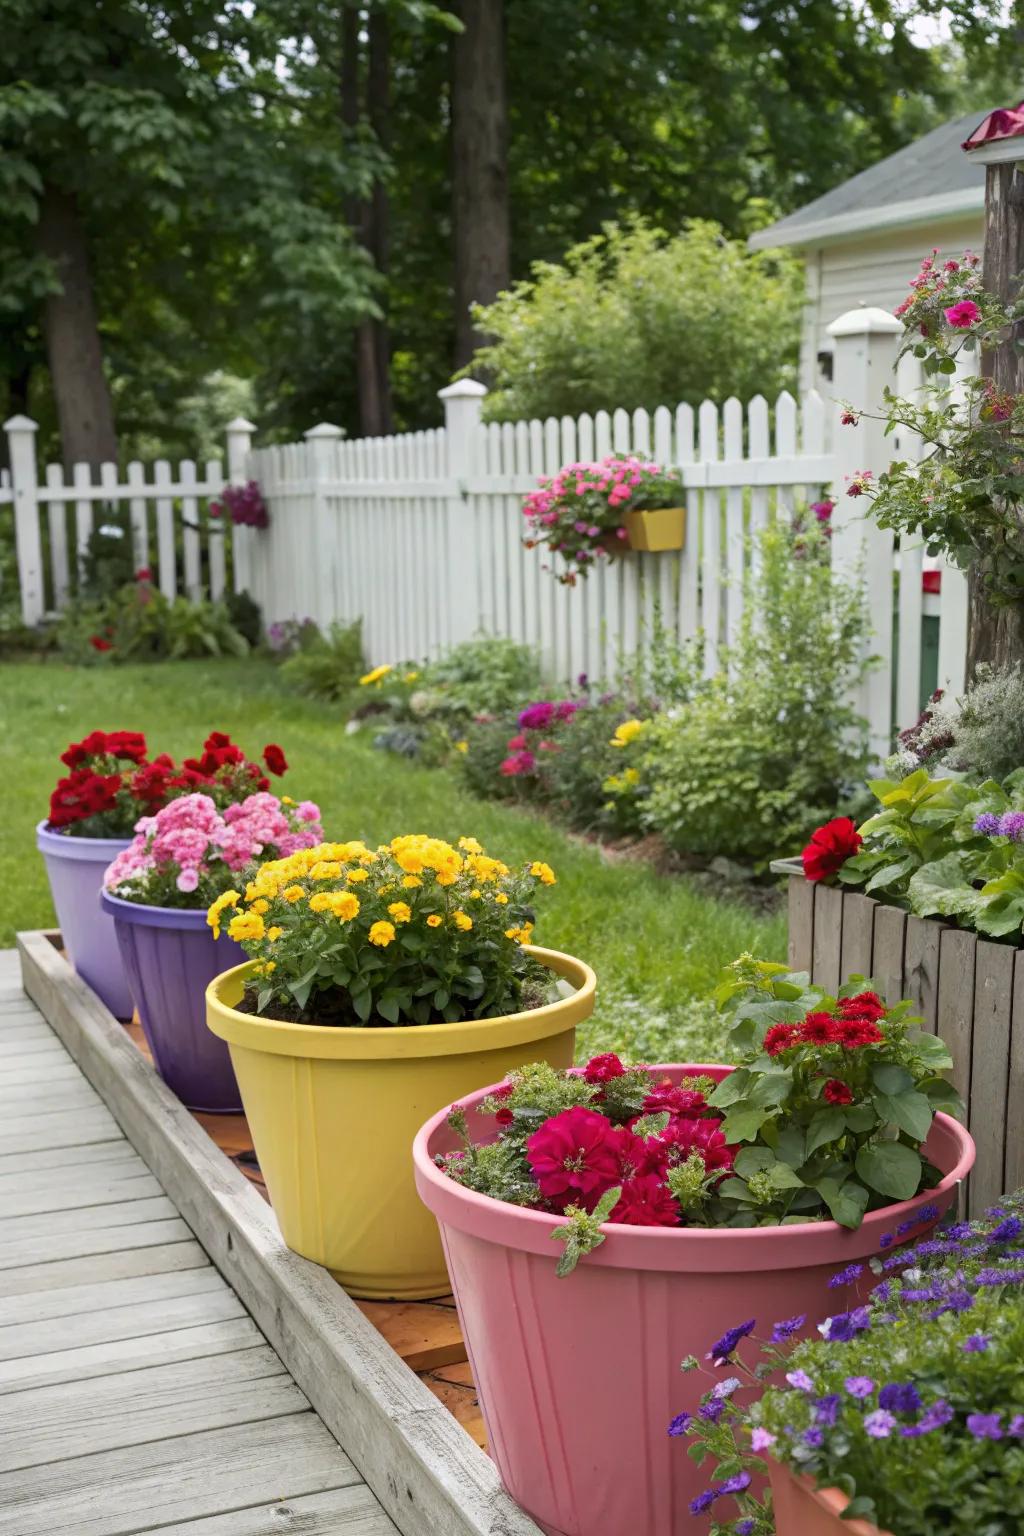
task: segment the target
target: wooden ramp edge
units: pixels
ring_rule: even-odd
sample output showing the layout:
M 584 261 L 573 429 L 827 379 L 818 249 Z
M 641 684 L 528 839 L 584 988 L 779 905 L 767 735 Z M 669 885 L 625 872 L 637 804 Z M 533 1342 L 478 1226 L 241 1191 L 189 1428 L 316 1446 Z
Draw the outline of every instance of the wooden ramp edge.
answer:
M 539 1529 L 501 1487 L 496 1468 L 423 1381 L 406 1364 L 325 1270 L 285 1248 L 266 1201 L 163 1083 L 117 1021 L 59 953 L 57 935 L 30 931 L 17 936 L 24 988 L 46 1018 L 302 1389 L 404 1536 L 541 1536 Z

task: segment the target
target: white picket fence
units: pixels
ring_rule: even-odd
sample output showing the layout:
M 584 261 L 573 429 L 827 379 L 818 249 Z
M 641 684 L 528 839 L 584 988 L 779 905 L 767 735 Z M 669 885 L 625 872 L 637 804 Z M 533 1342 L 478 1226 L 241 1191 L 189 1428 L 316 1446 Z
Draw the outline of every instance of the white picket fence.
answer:
M 68 479 L 61 464 L 49 463 L 40 479 L 35 444 L 37 425 L 29 417 L 17 416 L 5 422 L 11 468 L 0 476 L 0 518 L 8 507 L 13 510 L 22 618 L 28 626 L 61 609 L 77 590 L 91 533 L 106 509 L 129 508 L 135 569 L 153 569 L 156 584 L 166 597 L 219 598 L 225 593 L 229 568 L 234 591 L 248 588 L 252 531 L 208 514 L 209 501 L 218 497 L 226 484 L 220 460 L 207 461 L 201 471 L 194 461 L 182 460 L 175 470 L 168 460 L 156 460 L 150 470 L 138 460 L 126 464 L 123 479 L 116 463 L 102 463 L 95 475 L 88 464 L 75 464 Z M 226 428 L 229 478 L 240 481 L 251 444 L 252 424 L 239 417 Z
M 229 478 L 258 480 L 271 515 L 267 531 L 235 529 L 231 562 L 235 589 L 247 589 L 260 604 L 266 623 L 310 617 L 322 626 L 362 618 L 367 658 L 373 663 L 428 659 L 478 632 L 508 635 L 539 647 L 551 680 L 610 676 L 620 655 L 632 653 L 660 625 L 683 641 L 702 632 L 709 673 L 737 633 L 744 603 L 744 578 L 757 549 L 752 534 L 830 491 L 834 499 L 832 554 L 834 567 L 863 579 L 873 630 L 872 650 L 880 659 L 853 702 L 869 720 L 876 754 L 887 751 L 893 729 L 917 718 L 923 613 L 937 606 L 940 619 L 939 682 L 957 692 L 963 686 L 967 586 L 961 573 L 944 567 L 940 598 L 922 594 L 923 549 L 905 541 L 901 551 L 845 491 L 845 477 L 915 453 L 915 444 L 884 438 L 876 414 L 894 370 L 899 323 L 881 309 L 861 309 L 840 317 L 831 328 L 835 345 L 835 398 L 762 399 L 615 413 L 495 425 L 482 422 L 483 386 L 467 379 L 443 389 L 444 428 L 355 442 L 329 423 L 312 428 L 298 444 L 251 449 L 252 424 L 238 420 L 227 427 Z M 37 484 L 31 422 L 19 417 L 8 424 L 13 483 L 0 496 L 15 507 L 23 608 L 29 623 L 65 600 L 70 566 L 66 508 L 74 504 L 77 547 L 81 550 L 95 502 L 130 502 L 139 564 L 148 564 L 150 506 L 154 507 L 161 590 L 198 595 L 199 535 L 186 529 L 181 570 L 174 558 L 174 517 L 193 522 L 196 504 L 221 490 L 220 465 L 210 464 L 202 481 L 188 463 L 172 479 L 169 465 L 128 466 L 125 484 L 105 465 L 95 486 L 79 465 L 68 488 L 56 466 Z M 687 513 L 686 545 L 680 554 L 627 554 L 570 588 L 555 581 L 540 550 L 523 548 L 522 497 L 564 464 L 614 452 L 638 452 L 681 470 Z M 224 534 L 209 535 L 209 593 L 224 589 Z M 898 389 L 911 393 L 921 382 L 915 359 L 900 364 Z M 42 572 L 39 515 L 46 507 L 52 572 Z M 837 425 L 842 400 L 864 415 L 854 428 Z M 900 659 L 893 707 L 893 630 Z

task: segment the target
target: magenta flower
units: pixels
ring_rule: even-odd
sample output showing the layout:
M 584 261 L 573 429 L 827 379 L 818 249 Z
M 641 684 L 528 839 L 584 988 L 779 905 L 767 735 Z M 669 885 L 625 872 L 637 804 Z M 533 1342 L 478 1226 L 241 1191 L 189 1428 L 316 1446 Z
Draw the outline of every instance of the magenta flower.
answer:
M 971 300 L 963 300 L 943 311 L 946 321 L 951 327 L 959 329 L 968 329 L 977 323 L 981 316 L 981 312 L 978 305 Z

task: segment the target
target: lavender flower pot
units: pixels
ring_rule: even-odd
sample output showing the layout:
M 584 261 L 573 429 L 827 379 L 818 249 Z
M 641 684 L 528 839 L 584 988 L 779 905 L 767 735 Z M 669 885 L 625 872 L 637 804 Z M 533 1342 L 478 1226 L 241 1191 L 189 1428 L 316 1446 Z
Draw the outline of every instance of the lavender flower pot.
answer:
M 227 1044 L 207 1030 L 205 996 L 207 986 L 218 974 L 246 960 L 241 947 L 225 935 L 215 940 L 204 910 L 167 909 L 125 901 L 104 890 L 101 905 L 111 917 L 145 1036 L 160 1076 L 189 1109 L 212 1113 L 240 1113 L 242 1104 Z
M 76 971 L 117 1018 L 130 1018 L 133 1010 L 132 998 L 111 917 L 100 906 L 104 871 L 120 852 L 129 846 L 129 839 L 103 839 L 72 836 L 65 832 L 51 829 L 43 820 L 36 828 L 37 846 L 43 856 L 64 947 Z

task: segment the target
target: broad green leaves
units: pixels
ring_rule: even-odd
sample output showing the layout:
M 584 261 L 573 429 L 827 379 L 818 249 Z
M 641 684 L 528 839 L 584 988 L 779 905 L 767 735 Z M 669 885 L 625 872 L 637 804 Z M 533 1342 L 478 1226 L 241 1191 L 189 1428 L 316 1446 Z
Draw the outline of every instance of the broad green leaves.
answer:
M 917 1151 L 899 1142 L 876 1142 L 863 1147 L 858 1151 L 855 1167 L 858 1175 L 869 1188 L 896 1201 L 908 1200 L 917 1193 L 920 1185 L 923 1161 Z

